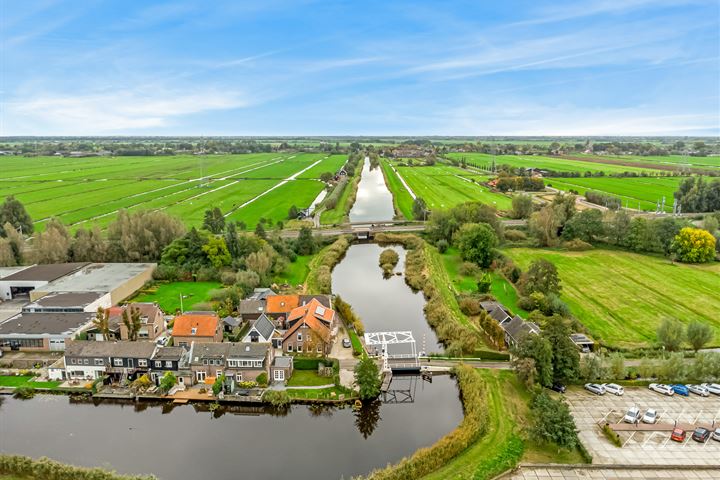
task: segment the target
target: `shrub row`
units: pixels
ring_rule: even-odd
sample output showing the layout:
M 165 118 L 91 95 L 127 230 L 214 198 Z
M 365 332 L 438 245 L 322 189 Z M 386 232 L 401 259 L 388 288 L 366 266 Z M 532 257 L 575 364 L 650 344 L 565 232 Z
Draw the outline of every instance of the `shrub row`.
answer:
M 361 336 L 365 334 L 364 325 L 360 318 L 352 308 L 352 306 L 346 302 L 338 295 L 335 298 L 334 303 L 335 309 L 345 321 L 347 325 L 351 325 L 357 334 Z
M 327 294 L 331 293 L 332 277 L 332 269 L 341 261 L 350 245 L 350 236 L 341 236 L 333 243 L 322 250 L 312 262 L 306 285 L 308 293 L 323 294 Z
M 334 209 L 337 205 L 339 199 L 347 185 L 348 180 L 347 176 L 342 176 L 333 189 L 323 202 L 323 206 L 327 209 L 330 210 Z
M 421 477 L 437 470 L 466 449 L 487 431 L 489 418 L 488 413 L 485 383 L 472 367 L 465 365 L 458 365 L 454 371 L 457 377 L 465 413 L 465 417 L 457 428 L 436 442 L 432 447 L 418 449 L 411 457 L 402 459 L 398 464 L 374 471 L 367 476 L 367 480 L 402 480 Z
M 17 455 L 0 455 L 0 474 L 12 475 L 48 480 L 154 480 L 158 478 L 153 475 L 123 475 L 97 468 L 86 468 L 63 464 L 44 457 L 38 459 Z

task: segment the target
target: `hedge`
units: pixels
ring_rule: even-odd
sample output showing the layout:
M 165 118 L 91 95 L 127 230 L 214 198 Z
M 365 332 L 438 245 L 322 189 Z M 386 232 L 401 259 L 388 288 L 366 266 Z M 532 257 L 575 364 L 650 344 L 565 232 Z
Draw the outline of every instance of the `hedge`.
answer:
M 122 475 L 99 468 L 89 468 L 63 464 L 45 457 L 34 459 L 30 457 L 17 455 L 4 455 L 0 456 L 0 474 L 13 475 L 48 480 L 158 480 L 154 475 Z
M 398 464 L 371 472 L 365 479 L 369 480 L 402 480 L 419 478 L 436 470 L 444 465 L 471 445 L 482 435 L 487 431 L 489 418 L 487 410 L 486 384 L 471 366 L 460 364 L 454 370 L 458 381 L 465 414 L 464 419 L 457 428 L 436 442 L 432 447 L 418 449 L 411 457 L 402 459 Z
M 306 293 L 313 294 L 331 294 L 332 279 L 331 274 L 334 267 L 341 261 L 345 254 L 351 243 L 351 237 L 347 236 L 341 236 L 333 243 L 321 251 L 310 263 L 310 271 L 306 280 Z

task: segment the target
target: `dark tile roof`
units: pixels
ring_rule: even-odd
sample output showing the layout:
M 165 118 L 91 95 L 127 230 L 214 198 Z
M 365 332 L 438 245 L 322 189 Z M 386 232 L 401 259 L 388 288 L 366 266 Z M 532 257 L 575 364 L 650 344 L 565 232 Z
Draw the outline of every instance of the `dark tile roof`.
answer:
M 263 313 L 265 310 L 265 302 L 261 300 L 253 300 L 249 299 L 240 301 L 238 309 L 239 314 L 242 315 L 254 314 Z
M 61 293 L 53 293 L 46 295 L 23 307 L 23 311 L 33 308 L 56 308 L 79 307 L 83 308 L 105 295 L 101 292 L 63 292 Z
M 186 351 L 184 347 L 174 346 L 170 346 L 168 347 L 158 347 L 152 357 L 153 360 L 179 360 L 185 355 Z
M 246 298 L 249 300 L 264 300 L 267 296 L 276 295 L 276 294 L 272 289 L 268 288 L 255 288 L 252 294 Z
M 107 342 L 103 341 L 73 341 L 66 344 L 65 356 L 74 357 L 120 357 L 143 358 L 151 358 L 157 346 L 152 342 L 138 341 L 131 342 L 127 341 Z
M 328 295 L 321 294 L 319 295 L 300 295 L 300 306 L 305 305 L 310 303 L 314 299 L 320 302 L 321 305 L 327 308 L 331 308 L 331 297 Z
M 253 323 L 252 328 L 255 328 L 260 334 L 263 338 L 270 339 L 275 328 L 273 323 L 266 315 L 262 314 Z
M 70 334 L 74 332 L 86 324 L 92 321 L 94 317 L 94 313 L 29 313 L 23 312 L 12 317 L 0 325 L 0 335 L 8 335 L 17 334 L 34 335 L 49 334 L 53 335 Z
M 74 272 L 90 264 L 88 263 L 64 263 L 60 264 L 49 264 L 35 265 L 8 276 L 3 278 L 2 281 L 43 281 L 50 282 L 64 276 Z

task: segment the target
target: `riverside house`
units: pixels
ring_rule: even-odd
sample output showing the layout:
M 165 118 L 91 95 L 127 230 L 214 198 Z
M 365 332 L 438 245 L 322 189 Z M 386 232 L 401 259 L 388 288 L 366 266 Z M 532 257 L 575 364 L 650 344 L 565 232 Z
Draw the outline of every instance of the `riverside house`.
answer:
M 226 393 L 233 393 L 238 382 L 257 381 L 258 376 L 265 373 L 268 379 L 271 378 L 270 367 L 273 363 L 274 351 L 270 344 L 266 343 L 238 342 L 227 342 L 223 343 L 192 343 L 190 351 L 190 366 L 193 376 L 193 383 L 212 385 L 218 377 L 225 375 L 226 381 L 225 385 Z
M 85 341 L 72 341 L 67 343 L 65 351 L 65 367 L 67 379 L 81 379 L 85 380 L 94 379 L 107 375 L 114 381 L 126 380 L 134 380 L 140 375 L 147 373 L 150 368 L 150 361 L 157 347 L 153 342 L 107 342 Z
M 189 348 L 192 343 L 220 343 L 223 339 L 223 326 L 221 321 L 217 314 L 213 312 L 185 312 L 185 314 L 175 317 L 172 332 L 174 341 L 174 345 Z
M 292 310 L 287 319 L 287 331 L 283 334 L 282 345 L 282 350 L 289 353 L 294 352 L 325 356 L 329 354 L 332 348 L 333 341 L 338 329 L 337 318 L 335 311 L 321 304 L 318 299 L 312 298 L 308 303 Z

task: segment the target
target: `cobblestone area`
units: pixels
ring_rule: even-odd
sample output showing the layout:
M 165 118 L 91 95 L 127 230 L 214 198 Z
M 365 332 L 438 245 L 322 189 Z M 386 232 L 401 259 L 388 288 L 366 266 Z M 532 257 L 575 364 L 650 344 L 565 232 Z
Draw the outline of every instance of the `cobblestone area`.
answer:
M 683 469 L 661 469 L 605 468 L 600 469 L 583 467 L 572 468 L 564 467 L 537 467 L 529 466 L 520 468 L 520 470 L 502 477 L 503 480 L 578 480 L 583 479 L 606 480 L 664 479 L 685 480 L 706 480 L 720 478 L 720 470 L 713 470 L 707 469 L 695 470 L 691 467 Z
M 720 465 L 720 443 L 711 439 L 705 444 L 693 441 L 689 431 L 685 443 L 670 442 L 670 432 L 646 431 L 628 431 L 619 433 L 624 445 L 620 448 L 616 447 L 608 441 L 599 427 L 605 422 L 612 424 L 621 422 L 626 411 L 633 406 L 638 406 L 643 414 L 649 407 L 658 410 L 660 424 L 673 425 L 677 422 L 683 424 L 701 425 L 710 428 L 720 428 L 720 397 L 712 395 L 706 398 L 696 396 L 684 397 L 676 395 L 670 398 L 641 387 L 626 389 L 624 397 L 609 394 L 598 396 L 582 390 L 571 390 L 565 395 L 579 431 L 579 437 L 592 456 L 594 464 L 651 465 Z M 654 478 L 685 478 L 687 477 L 670 477 L 653 477 Z M 720 478 L 719 474 L 713 478 Z

